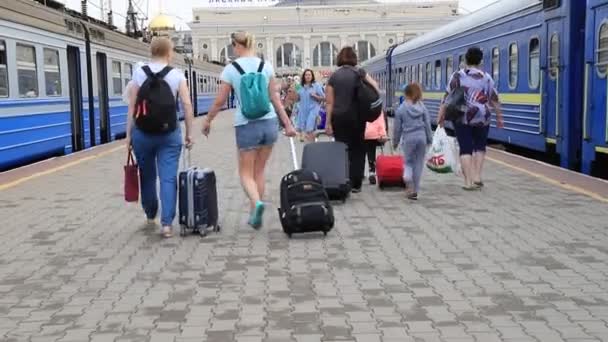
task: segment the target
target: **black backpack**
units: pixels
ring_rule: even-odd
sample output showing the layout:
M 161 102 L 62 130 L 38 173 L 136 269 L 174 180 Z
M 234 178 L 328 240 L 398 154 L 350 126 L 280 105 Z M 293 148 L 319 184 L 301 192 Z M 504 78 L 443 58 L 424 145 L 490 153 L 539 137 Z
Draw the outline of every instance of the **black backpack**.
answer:
M 380 95 L 376 90 L 366 79 L 366 73 L 362 68 L 357 71 L 359 78 L 356 88 L 355 99 L 356 99 L 359 116 L 363 121 L 369 122 L 373 122 L 377 120 L 381 114 L 382 110 L 382 105 L 383 103 Z
M 158 134 L 166 133 L 174 131 L 177 127 L 177 110 L 176 101 L 171 88 L 164 78 L 173 68 L 167 66 L 157 73 L 153 73 L 148 65 L 141 68 L 147 74 L 147 79 L 140 88 L 138 94 L 134 114 L 136 126 L 141 130 L 147 133 Z

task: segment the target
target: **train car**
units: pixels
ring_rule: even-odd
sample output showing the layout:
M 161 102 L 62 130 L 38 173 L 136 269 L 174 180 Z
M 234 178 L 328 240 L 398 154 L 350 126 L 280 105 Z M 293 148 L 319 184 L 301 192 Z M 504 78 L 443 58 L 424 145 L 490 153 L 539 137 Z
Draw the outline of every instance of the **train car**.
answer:
M 584 83 L 583 87 L 584 91 L 583 97 L 584 101 L 583 120 L 582 171 L 589 174 L 593 169 L 597 170 L 603 167 L 603 176 L 608 176 L 606 167 L 608 156 L 608 106 L 607 102 L 608 92 L 607 80 L 608 68 L 608 0 L 587 0 L 585 48 Z
M 399 103 L 398 101 L 395 101 L 394 97 L 399 91 L 404 82 L 402 82 L 396 78 L 396 75 L 391 67 L 392 63 L 392 52 L 398 45 L 393 45 L 387 49 L 385 56 L 379 55 L 374 57 L 365 62 L 365 69 L 374 79 L 378 81 L 381 90 L 383 94 L 383 105 L 385 113 L 389 116 L 393 116 L 395 110 Z M 401 98 L 399 95 L 397 98 Z
M 62 155 L 112 141 L 125 136 L 127 105 L 122 99 L 123 92 L 132 75 L 135 63 L 148 61 L 149 45 L 114 30 L 104 23 L 64 8 L 56 2 L 46 0 L 47 5 L 30 0 L 0 0 L 0 170 L 56 155 Z M 218 86 L 221 67 L 215 64 L 189 61 L 180 55 L 175 55 L 174 66 L 183 70 L 190 82 L 191 96 L 197 113 L 203 113 L 207 111 Z
M 529 0 L 509 0 L 496 3 L 396 47 L 385 61 L 387 65 L 380 79 L 386 83 L 386 88 L 399 89 L 401 84 L 414 81 L 420 83 L 425 89 L 425 102 L 435 119 L 450 75 L 463 65 L 465 51 L 472 46 L 479 46 L 484 52 L 483 65 L 495 80 L 503 105 L 505 129 L 496 129 L 494 117 L 491 125 L 490 139 L 543 152 L 559 153 L 561 166 L 576 169 L 580 159 L 582 93 L 581 87 L 583 71 L 582 60 L 585 8 L 585 1 Z M 397 90 L 390 99 L 391 105 L 397 102 L 401 92 Z

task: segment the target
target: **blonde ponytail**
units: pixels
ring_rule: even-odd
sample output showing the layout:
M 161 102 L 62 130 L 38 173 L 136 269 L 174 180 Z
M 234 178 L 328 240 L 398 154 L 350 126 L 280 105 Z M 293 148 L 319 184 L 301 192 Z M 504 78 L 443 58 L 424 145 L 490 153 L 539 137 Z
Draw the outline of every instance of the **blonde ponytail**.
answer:
M 244 31 L 237 31 L 231 35 L 231 38 L 233 42 L 242 46 L 250 50 L 253 49 L 254 43 L 254 36 L 248 32 Z

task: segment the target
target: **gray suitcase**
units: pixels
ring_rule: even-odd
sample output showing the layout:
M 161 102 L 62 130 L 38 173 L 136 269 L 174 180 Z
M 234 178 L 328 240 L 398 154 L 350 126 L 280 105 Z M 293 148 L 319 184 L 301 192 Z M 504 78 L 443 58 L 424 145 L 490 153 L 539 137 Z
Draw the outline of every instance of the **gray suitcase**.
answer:
M 217 232 L 221 229 L 218 222 L 219 218 L 216 179 L 214 171 L 208 168 L 201 169 L 195 166 L 184 167 L 184 171 L 180 172 L 178 177 L 179 197 L 179 211 L 180 235 L 184 236 L 189 231 L 205 236 L 209 230 Z M 188 160 L 190 160 L 190 154 L 188 151 Z
M 347 147 L 344 143 L 333 141 L 318 141 L 313 143 L 309 143 L 304 146 L 302 157 L 302 168 L 316 172 L 321 178 L 326 191 L 331 200 L 338 200 L 345 202 L 349 196 L 351 189 L 348 160 Z

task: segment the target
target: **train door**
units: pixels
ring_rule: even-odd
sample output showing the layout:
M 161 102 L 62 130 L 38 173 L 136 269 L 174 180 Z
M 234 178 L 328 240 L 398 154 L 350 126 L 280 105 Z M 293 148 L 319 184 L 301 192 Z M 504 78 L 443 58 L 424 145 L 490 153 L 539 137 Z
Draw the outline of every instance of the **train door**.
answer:
M 560 116 L 562 115 L 561 99 L 563 95 L 563 83 L 561 79 L 563 68 L 562 60 L 563 22 L 560 18 L 547 22 L 547 29 L 545 42 L 547 42 L 547 68 L 547 79 L 545 83 L 545 90 L 543 98 L 544 117 L 543 120 L 548 143 L 556 144 L 556 152 L 560 153 L 560 146 L 559 141 L 561 134 Z
M 96 56 L 97 68 L 98 92 L 98 96 L 100 120 L 100 138 L 102 144 L 110 141 L 111 132 L 111 128 L 109 112 L 108 76 L 107 69 L 107 57 L 105 53 L 98 52 Z
M 84 132 L 82 116 L 83 106 L 80 55 L 79 47 L 67 46 L 68 68 L 69 88 L 71 121 L 72 145 L 72 151 L 78 151 L 84 149 Z
M 198 85 L 198 75 L 196 71 L 192 71 L 191 89 L 192 95 L 192 99 L 193 111 L 195 116 L 198 115 L 198 89 L 197 91 Z
M 593 163 L 599 159 L 608 160 L 608 105 L 607 101 L 608 89 L 608 1 L 595 1 L 595 6 L 591 7 L 588 13 L 585 62 L 584 108 L 583 115 L 583 154 L 582 171 L 587 174 L 591 174 Z M 599 163 L 596 171 L 600 170 Z M 601 156 L 605 158 L 597 158 Z

